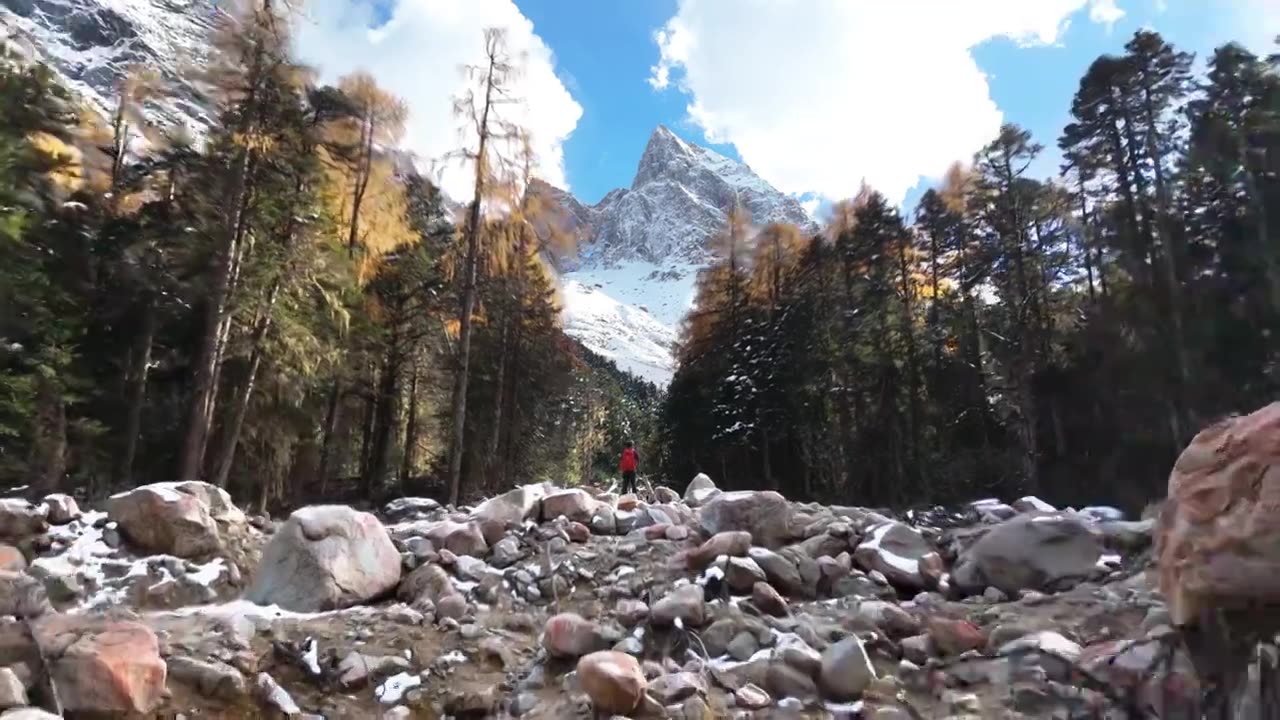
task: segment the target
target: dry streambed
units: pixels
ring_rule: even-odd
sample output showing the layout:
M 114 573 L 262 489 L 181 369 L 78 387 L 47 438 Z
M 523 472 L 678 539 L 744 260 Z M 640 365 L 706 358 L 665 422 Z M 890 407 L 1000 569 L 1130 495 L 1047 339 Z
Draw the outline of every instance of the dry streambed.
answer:
M 0 500 L 0 622 L 0 710 L 35 718 L 36 707 L 73 716 L 92 710 L 122 717 L 504 717 L 561 718 L 603 716 L 698 718 L 834 717 L 903 718 L 1071 717 L 1121 707 L 1135 696 L 1182 701 L 1196 693 L 1193 677 L 1180 655 L 1160 672 L 1148 672 L 1171 633 L 1162 600 L 1143 569 L 1151 522 L 1127 522 L 1108 507 L 1059 511 L 1034 498 L 894 516 L 868 509 L 792 503 L 774 492 L 723 492 L 701 475 L 680 495 L 664 487 L 646 499 L 578 488 L 522 487 L 471 508 L 448 509 L 424 498 L 395 500 L 378 517 L 343 506 L 305 507 L 282 521 L 246 516 L 218 489 L 198 482 L 150 485 L 113 498 L 101 509 L 82 511 L 65 495 L 37 504 Z

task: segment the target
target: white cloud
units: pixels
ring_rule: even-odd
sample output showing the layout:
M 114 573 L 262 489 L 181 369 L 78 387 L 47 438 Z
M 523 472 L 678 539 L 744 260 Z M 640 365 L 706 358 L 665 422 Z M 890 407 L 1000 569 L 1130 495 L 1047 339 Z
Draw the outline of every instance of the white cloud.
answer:
M 1109 29 L 1117 22 L 1125 16 L 1125 12 L 1116 5 L 1116 0 L 1093 0 L 1090 5 L 1089 16 L 1091 21 L 1106 25 Z
M 801 206 L 810 218 L 816 220 L 819 207 L 822 203 L 822 199 L 817 197 L 801 201 Z
M 1112 0 L 811 0 L 681 0 L 677 13 L 655 36 L 661 55 L 648 80 L 656 90 L 673 85 L 689 95 L 688 115 L 715 142 L 731 142 L 755 171 L 786 193 L 816 192 L 832 198 L 855 194 L 863 178 L 897 201 L 923 176 L 938 177 L 952 161 L 966 159 L 997 133 L 1003 115 L 991 99 L 987 79 L 969 51 L 990 38 L 1006 37 L 1027 45 L 1056 43 L 1068 18 L 1091 3 L 1090 16 L 1105 22 L 1121 13 Z
M 445 191 L 459 202 L 471 199 L 470 173 L 460 162 L 441 162 L 445 155 L 461 147 L 460 122 L 452 116 L 452 99 L 468 87 L 460 69 L 463 64 L 481 64 L 484 58 L 482 29 L 489 27 L 505 27 L 511 52 L 524 63 L 514 93 L 525 101 L 522 107 L 503 110 L 531 131 L 539 162 L 538 175 L 559 187 L 566 187 L 562 145 L 574 129 L 583 112 L 555 71 L 555 57 L 511 0 L 400 0 L 392 8 L 389 20 L 375 30 L 374 4 L 363 0 L 310 0 L 304 7 L 304 16 L 296 25 L 295 44 L 301 59 L 317 67 L 327 82 L 360 68 L 369 71 L 383 87 L 405 99 L 410 113 L 403 144 L 425 160 L 436 161 Z
M 1276 39 L 1280 32 L 1280 4 L 1274 0 L 1237 0 L 1232 11 L 1233 39 L 1238 40 L 1255 53 L 1266 55 L 1277 51 Z

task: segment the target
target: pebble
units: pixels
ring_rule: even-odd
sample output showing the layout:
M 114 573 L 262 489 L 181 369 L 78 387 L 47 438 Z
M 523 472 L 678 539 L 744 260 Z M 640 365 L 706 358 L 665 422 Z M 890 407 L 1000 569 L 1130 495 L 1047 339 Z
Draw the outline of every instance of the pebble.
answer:
M 749 683 L 734 691 L 734 699 L 737 706 L 751 710 L 764 708 L 771 704 L 771 698 L 763 689 L 753 684 Z

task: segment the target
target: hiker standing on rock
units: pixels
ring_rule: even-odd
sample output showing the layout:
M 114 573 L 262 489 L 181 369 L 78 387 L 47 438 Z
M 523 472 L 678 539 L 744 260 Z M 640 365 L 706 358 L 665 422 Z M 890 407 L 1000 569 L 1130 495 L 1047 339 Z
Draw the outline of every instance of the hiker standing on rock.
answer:
M 623 485 L 622 490 L 623 494 L 632 493 L 636 493 L 636 479 L 638 464 L 638 455 L 631 441 L 627 441 L 621 457 L 619 468 L 623 479 Z

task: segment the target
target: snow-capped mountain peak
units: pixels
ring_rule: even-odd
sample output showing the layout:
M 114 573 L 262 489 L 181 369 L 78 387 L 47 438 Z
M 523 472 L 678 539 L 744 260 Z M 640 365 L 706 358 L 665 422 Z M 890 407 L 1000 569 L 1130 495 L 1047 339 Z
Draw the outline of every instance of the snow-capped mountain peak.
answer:
M 685 141 L 665 126 L 658 126 L 649 139 L 630 188 L 612 191 L 599 203 L 591 208 L 593 232 L 581 255 L 584 266 L 608 264 L 637 259 L 657 263 L 672 259 L 703 264 L 708 260 L 707 241 L 725 226 L 729 212 L 737 203 L 749 212 L 755 225 L 777 222 L 793 223 L 808 230 L 814 229 L 810 218 L 797 200 L 778 191 L 744 164 L 706 148 Z
M 674 368 L 673 350 L 677 326 L 692 303 L 697 270 L 710 262 L 709 240 L 726 226 L 729 213 L 736 204 L 748 211 L 757 227 L 773 222 L 792 223 L 811 233 L 817 228 L 798 200 L 776 190 L 746 165 L 707 148 L 686 141 L 660 124 L 649 138 L 630 188 L 613 190 L 594 206 L 584 205 L 565 192 L 545 186 L 540 191 L 561 206 L 560 226 L 574 228 L 582 240 L 576 257 L 566 258 L 566 330 L 594 351 L 617 360 L 620 365 L 664 385 Z M 658 359 L 651 349 L 665 345 L 668 355 Z M 619 311 L 618 307 L 633 306 L 644 314 Z M 619 321 L 635 323 L 623 332 L 617 327 Z M 590 287 L 590 297 L 579 290 Z

